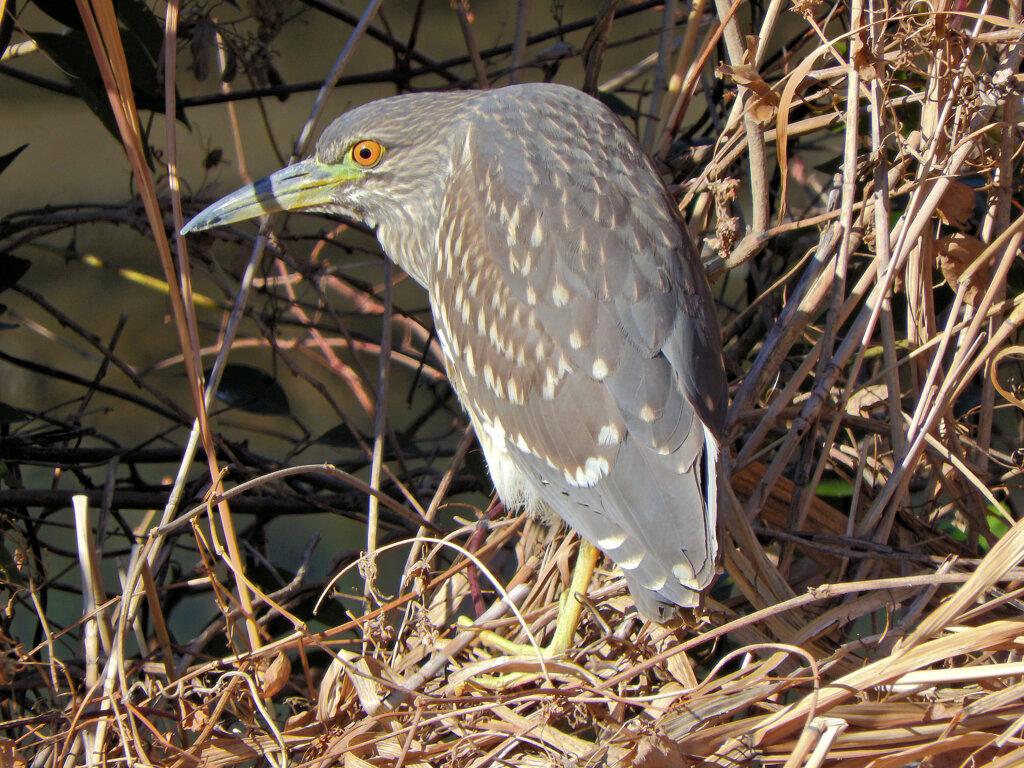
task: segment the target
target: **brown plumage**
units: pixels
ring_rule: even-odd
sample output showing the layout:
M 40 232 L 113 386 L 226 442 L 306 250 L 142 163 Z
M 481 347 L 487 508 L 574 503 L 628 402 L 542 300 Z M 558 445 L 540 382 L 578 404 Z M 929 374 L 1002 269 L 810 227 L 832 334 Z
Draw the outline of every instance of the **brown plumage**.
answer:
M 603 104 L 569 87 L 533 84 L 480 92 L 405 95 L 373 102 L 341 116 L 321 136 L 315 158 L 290 167 L 211 206 L 184 229 L 193 231 L 283 208 L 333 211 L 373 225 L 387 254 L 427 289 L 451 382 L 473 421 L 499 495 L 510 507 L 549 508 L 621 566 L 640 612 L 657 618 L 661 602 L 692 607 L 715 574 L 716 464 L 727 395 L 714 307 L 703 271 L 670 195 L 631 135 Z M 360 142 L 381 150 L 376 158 Z

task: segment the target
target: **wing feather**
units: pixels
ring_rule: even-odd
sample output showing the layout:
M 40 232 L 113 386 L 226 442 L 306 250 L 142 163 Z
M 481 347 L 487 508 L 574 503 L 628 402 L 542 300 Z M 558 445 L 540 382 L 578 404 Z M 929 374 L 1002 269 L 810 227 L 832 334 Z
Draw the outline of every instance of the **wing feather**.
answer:
M 724 415 L 725 382 L 712 300 L 695 253 L 664 186 L 630 136 L 609 112 L 596 116 L 588 97 L 563 89 L 562 104 L 538 126 L 529 126 L 499 92 L 475 101 L 462 156 L 455 161 L 442 208 L 438 245 L 455 268 L 435 274 L 431 289 L 436 325 L 450 362 L 451 379 L 476 426 L 500 495 L 508 502 L 548 506 L 623 567 L 640 611 L 656 617 L 659 602 L 693 605 L 713 577 L 715 565 L 714 454 Z M 702 476 L 701 456 L 709 452 L 709 476 Z

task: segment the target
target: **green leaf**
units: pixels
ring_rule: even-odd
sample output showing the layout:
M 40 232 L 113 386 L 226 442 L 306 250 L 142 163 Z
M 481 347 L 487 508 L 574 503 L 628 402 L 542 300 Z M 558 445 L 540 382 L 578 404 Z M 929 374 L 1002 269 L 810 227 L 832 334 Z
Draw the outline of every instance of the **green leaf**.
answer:
M 847 498 L 853 495 L 853 486 L 850 482 L 840 478 L 823 478 L 818 484 L 816 490 L 816 495 L 820 497 L 828 497 Z
M 13 256 L 5 252 L 0 252 L 0 293 L 15 285 L 28 271 L 32 263 L 28 260 Z
M 961 544 L 965 544 L 967 540 L 966 532 L 961 527 L 957 525 L 948 517 L 943 517 L 936 521 L 935 526 L 938 530 Z
M 264 415 L 287 415 L 291 413 L 287 397 L 282 387 L 270 374 L 252 366 L 237 364 L 231 364 L 226 366 L 216 395 L 217 399 L 231 407 L 252 413 Z
M 1000 538 L 1009 531 L 1010 527 L 1006 519 L 1007 510 L 1001 510 L 993 505 L 988 505 L 987 522 L 989 528 L 989 532 L 995 537 Z

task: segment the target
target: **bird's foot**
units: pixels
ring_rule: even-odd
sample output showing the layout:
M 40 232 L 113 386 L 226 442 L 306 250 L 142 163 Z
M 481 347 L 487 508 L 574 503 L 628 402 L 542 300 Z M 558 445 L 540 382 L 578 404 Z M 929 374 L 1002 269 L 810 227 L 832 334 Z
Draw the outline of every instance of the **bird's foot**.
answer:
M 551 672 L 556 672 L 561 676 L 567 672 L 574 677 L 581 677 L 593 682 L 598 681 L 594 676 L 579 666 L 560 661 L 553 667 L 551 663 L 563 656 L 571 647 L 583 607 L 582 599 L 586 594 L 600 553 L 588 542 L 582 539 L 569 588 L 559 598 L 559 614 L 551 641 L 545 646 L 540 646 L 535 643 L 517 643 L 507 639 L 490 630 L 479 630 L 478 637 L 482 644 L 503 654 L 503 658 L 479 663 L 484 666 L 491 667 L 500 664 L 528 665 L 531 669 L 498 675 L 478 674 L 484 670 L 474 664 L 466 668 L 475 670 L 474 674 L 466 677 L 475 684 L 488 689 L 498 689 L 507 688 L 538 676 L 548 677 Z M 472 622 L 465 617 L 459 617 L 458 622 L 462 628 L 472 627 Z

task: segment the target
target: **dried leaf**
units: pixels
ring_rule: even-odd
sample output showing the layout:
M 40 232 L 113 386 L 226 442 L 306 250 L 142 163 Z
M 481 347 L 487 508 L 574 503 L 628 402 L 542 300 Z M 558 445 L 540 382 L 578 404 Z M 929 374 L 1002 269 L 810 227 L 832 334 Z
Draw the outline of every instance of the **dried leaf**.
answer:
M 779 101 L 776 131 L 776 149 L 780 173 L 781 187 L 778 197 L 780 204 L 778 215 L 780 222 L 785 215 L 786 211 L 786 190 L 788 179 L 788 149 L 789 113 L 797 93 L 803 83 L 804 79 L 812 70 L 817 56 L 806 56 L 789 74 L 785 82 Z
M 345 666 L 340 658 L 335 658 L 328 667 L 320 684 L 317 697 L 317 719 L 321 722 L 326 722 L 333 718 L 342 705 L 355 691 L 351 681 L 345 673 Z
M 201 82 L 206 80 L 209 74 L 213 53 L 216 49 L 216 24 L 208 16 L 200 16 L 195 23 L 190 42 L 190 49 L 192 57 L 192 72 L 194 77 Z
M 358 757 L 353 752 L 347 752 L 345 755 L 345 763 L 344 761 L 345 768 L 374 768 L 373 764 Z
M 290 678 L 291 670 L 291 662 L 285 653 L 279 652 L 266 670 L 260 676 L 261 686 L 264 696 L 272 697 L 281 691 Z
M 720 65 L 715 72 L 722 77 L 728 77 L 738 84 L 748 88 L 754 95 L 748 106 L 748 112 L 759 122 L 766 123 L 774 117 L 780 101 L 779 96 L 761 76 L 757 68 L 744 64 L 733 67 L 726 65 Z
M 962 277 L 985 249 L 984 244 L 972 236 L 960 233 L 938 239 L 934 244 L 937 263 L 945 279 L 954 289 L 958 289 Z M 986 264 L 981 265 L 970 274 L 968 287 L 965 293 L 965 301 L 972 306 L 977 306 L 983 295 L 990 279 L 990 267 Z
M 15 768 L 24 764 L 24 763 L 16 758 L 14 747 L 15 742 L 10 739 L 4 738 L 0 740 L 0 768 Z
M 187 730 L 194 732 L 200 732 L 205 728 L 209 721 L 209 715 L 204 707 L 197 707 L 184 700 L 182 703 L 183 711 L 180 721 L 182 726 Z
M 313 710 L 303 710 L 289 717 L 286 721 L 284 729 L 285 732 L 296 731 L 315 722 L 315 714 Z
M 674 768 L 688 764 L 687 758 L 675 743 L 664 735 L 643 736 L 637 743 L 636 755 L 631 763 L 635 768 Z
M 879 77 L 879 73 L 877 69 L 878 63 L 872 55 L 867 47 L 863 45 L 858 45 L 854 57 L 854 63 L 857 69 L 859 77 L 866 83 L 870 82 Z
M 877 383 L 864 386 L 853 393 L 846 404 L 846 412 L 853 416 L 870 416 L 871 412 L 885 407 L 888 403 L 888 386 L 884 383 Z
M 470 581 L 464 573 L 457 573 L 447 580 L 431 595 L 429 604 L 427 608 L 427 617 L 432 624 L 437 627 L 443 626 L 454 613 L 455 609 L 470 592 Z
M 944 221 L 954 226 L 963 228 L 968 226 L 969 219 L 975 208 L 975 190 L 965 183 L 953 180 L 948 186 L 938 204 L 938 210 Z
M 524 717 L 504 706 L 495 706 L 492 711 L 500 720 L 494 722 L 495 730 L 507 730 L 500 725 L 508 723 L 509 730 L 517 736 L 528 734 L 531 739 L 535 739 L 568 756 L 581 758 L 593 754 L 595 747 L 593 743 L 571 735 L 549 725 L 545 721 L 543 716 Z

